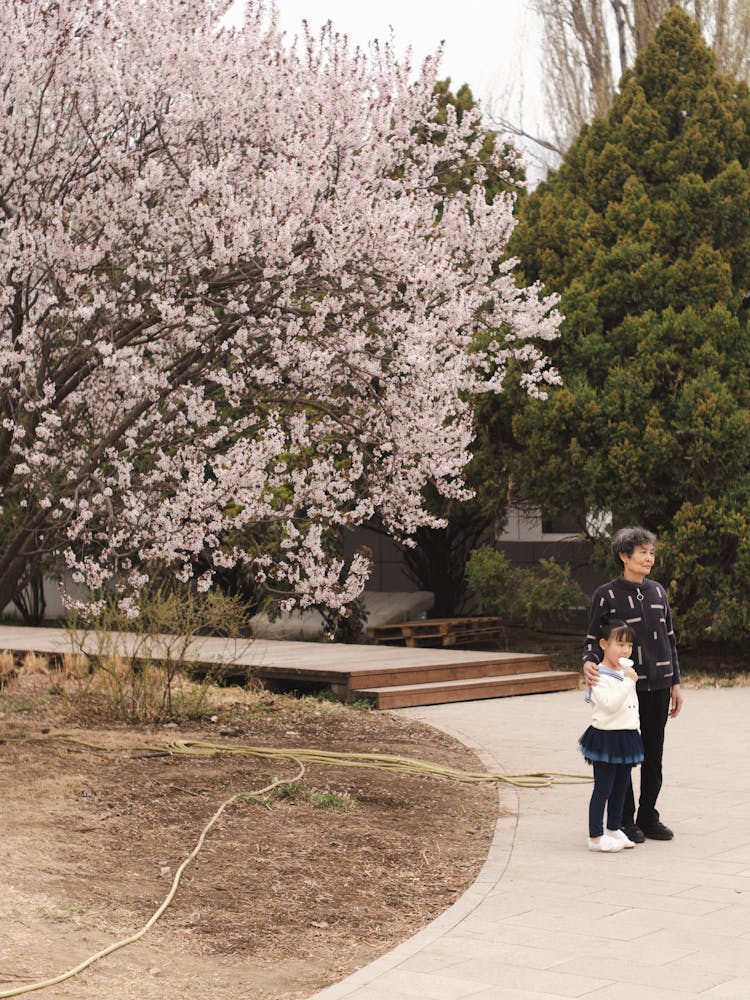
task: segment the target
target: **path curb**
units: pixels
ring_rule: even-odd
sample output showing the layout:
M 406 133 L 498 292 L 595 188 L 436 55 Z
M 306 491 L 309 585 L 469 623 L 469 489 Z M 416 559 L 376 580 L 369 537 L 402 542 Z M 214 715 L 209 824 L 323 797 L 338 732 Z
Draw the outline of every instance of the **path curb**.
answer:
M 499 813 L 486 861 L 475 880 L 454 904 L 414 935 L 340 982 L 334 984 L 311 996 L 308 1000 L 342 1000 L 398 966 L 450 931 L 473 912 L 502 879 L 511 856 L 518 823 L 519 799 L 516 789 L 511 785 L 500 783 L 498 790 L 498 803 Z M 456 730 L 432 726 L 436 729 L 453 737 L 476 754 L 490 772 L 501 773 L 505 770 L 493 753 L 463 733 Z M 512 793 L 511 807 L 500 799 L 507 790 Z

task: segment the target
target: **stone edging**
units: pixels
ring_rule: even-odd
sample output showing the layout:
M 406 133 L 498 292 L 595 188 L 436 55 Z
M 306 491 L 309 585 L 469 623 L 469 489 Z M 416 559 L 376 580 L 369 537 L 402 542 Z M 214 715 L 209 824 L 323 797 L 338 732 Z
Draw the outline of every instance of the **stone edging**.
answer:
M 512 788 L 515 796 L 515 811 L 509 815 L 499 815 L 486 860 L 476 879 L 454 904 L 410 938 L 341 981 L 313 995 L 309 1000 L 343 1000 L 362 988 L 368 986 L 380 976 L 392 970 L 450 931 L 473 912 L 502 878 L 511 856 L 518 821 L 519 801 L 517 792 L 512 786 L 500 784 L 498 791 L 498 801 L 504 789 Z M 430 723 L 433 727 L 453 737 L 475 753 L 489 771 L 500 772 L 504 769 L 491 752 L 484 747 L 473 743 L 465 734 Z

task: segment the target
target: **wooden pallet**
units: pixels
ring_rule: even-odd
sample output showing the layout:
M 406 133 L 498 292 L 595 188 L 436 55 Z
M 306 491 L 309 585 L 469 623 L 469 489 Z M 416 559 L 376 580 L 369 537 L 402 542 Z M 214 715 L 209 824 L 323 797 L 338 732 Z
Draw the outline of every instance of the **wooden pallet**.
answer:
M 409 647 L 414 647 L 424 642 L 439 641 L 444 647 L 450 647 L 501 638 L 505 640 L 505 632 L 501 618 L 487 616 L 415 620 L 371 627 L 366 632 L 374 644 L 402 643 Z

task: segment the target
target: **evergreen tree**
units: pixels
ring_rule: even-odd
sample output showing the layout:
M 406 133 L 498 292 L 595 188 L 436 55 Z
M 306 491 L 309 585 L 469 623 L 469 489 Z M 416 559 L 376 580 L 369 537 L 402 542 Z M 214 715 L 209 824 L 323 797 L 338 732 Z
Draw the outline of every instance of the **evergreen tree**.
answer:
M 680 9 L 671 10 L 653 39 L 624 77 L 608 117 L 583 128 L 558 170 L 524 201 L 511 248 L 523 261 L 524 277 L 561 293 L 561 310 L 566 316 L 561 338 L 549 348 L 565 384 L 543 404 L 524 400 L 513 421 L 517 480 L 524 496 L 553 514 L 578 511 L 583 528 L 587 513 L 611 513 L 614 525 L 639 521 L 658 531 L 664 544 L 662 572 L 671 584 L 682 639 L 750 634 L 750 391 L 748 382 L 750 273 L 750 95 L 745 84 L 717 75 L 714 58 L 691 19 Z

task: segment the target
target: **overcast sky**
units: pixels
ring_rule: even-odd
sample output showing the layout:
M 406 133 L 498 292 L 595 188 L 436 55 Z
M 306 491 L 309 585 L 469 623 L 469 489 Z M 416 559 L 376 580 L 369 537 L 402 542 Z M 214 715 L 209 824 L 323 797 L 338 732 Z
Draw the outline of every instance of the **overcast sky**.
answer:
M 453 91 L 468 82 L 475 98 L 481 102 L 491 122 L 501 118 L 514 123 L 530 134 L 544 137 L 549 130 L 545 127 L 541 83 L 538 21 L 530 8 L 531 0 L 275 0 L 281 27 L 291 38 L 299 34 L 305 19 L 315 34 L 329 19 L 337 31 L 347 35 L 356 45 L 365 48 L 372 39 L 393 41 L 399 56 L 410 48 L 415 66 L 442 47 L 440 78 L 450 77 Z M 540 149 L 530 144 L 527 162 L 530 180 L 543 173 L 538 156 Z M 237 0 L 228 20 L 238 16 L 244 0 Z
M 293 34 L 305 18 L 316 29 L 330 19 L 338 29 L 361 45 L 373 38 L 387 39 L 392 32 L 399 51 L 411 46 L 416 57 L 422 59 L 444 42 L 444 68 L 457 84 L 468 82 L 481 98 L 501 78 L 510 78 L 516 73 L 523 56 L 533 44 L 535 18 L 528 9 L 528 0 L 424 0 L 276 0 L 282 26 Z
M 291 35 L 296 34 L 305 18 L 315 31 L 328 20 L 357 44 L 364 46 L 373 38 L 388 39 L 392 36 L 400 53 L 411 47 L 415 59 L 420 61 L 444 43 L 441 76 L 450 76 L 455 89 L 466 81 L 476 97 L 490 108 L 501 107 L 505 116 L 517 121 L 520 115 L 526 128 L 532 132 L 538 124 L 541 112 L 536 19 L 529 9 L 528 0 L 276 0 L 282 28 Z

